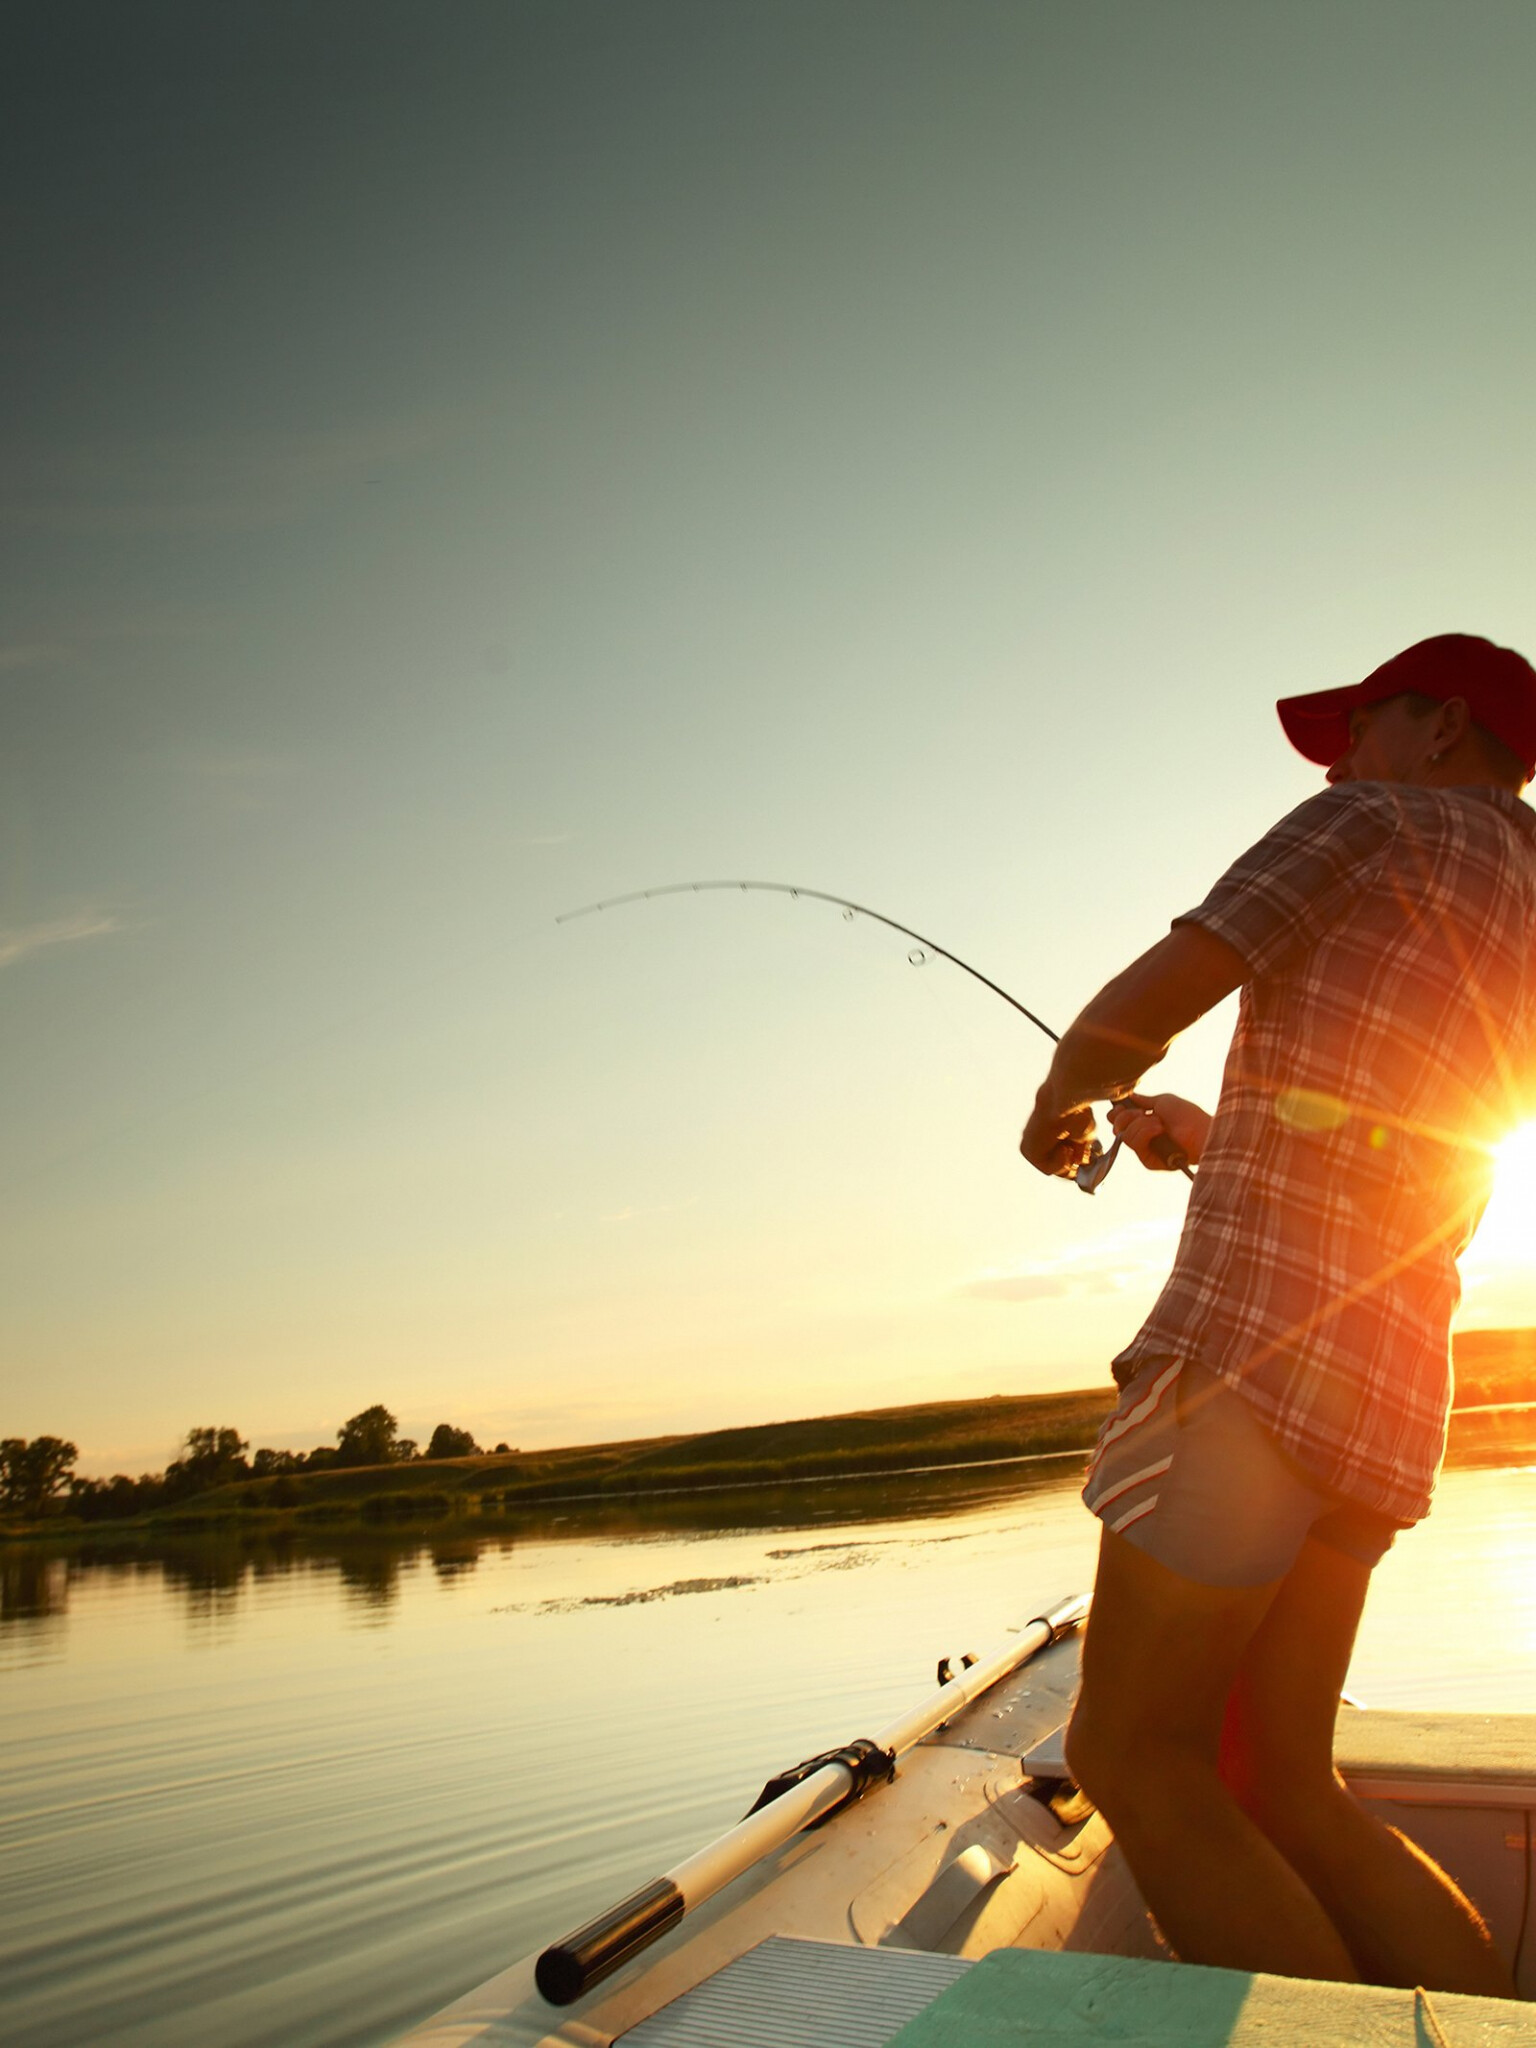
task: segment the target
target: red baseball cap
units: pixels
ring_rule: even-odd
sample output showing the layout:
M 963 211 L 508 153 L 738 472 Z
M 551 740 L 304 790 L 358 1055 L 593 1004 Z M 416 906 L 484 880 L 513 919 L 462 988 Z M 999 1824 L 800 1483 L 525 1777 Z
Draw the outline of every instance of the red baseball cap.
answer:
M 1280 700 L 1276 707 L 1287 738 L 1306 759 L 1329 767 L 1343 755 L 1349 744 L 1352 712 L 1408 692 L 1443 701 L 1456 696 L 1465 700 L 1473 721 L 1511 750 L 1523 765 L 1527 781 L 1536 778 L 1536 671 L 1519 653 L 1474 635 L 1450 633 L 1423 640 L 1384 663 L 1359 683 Z

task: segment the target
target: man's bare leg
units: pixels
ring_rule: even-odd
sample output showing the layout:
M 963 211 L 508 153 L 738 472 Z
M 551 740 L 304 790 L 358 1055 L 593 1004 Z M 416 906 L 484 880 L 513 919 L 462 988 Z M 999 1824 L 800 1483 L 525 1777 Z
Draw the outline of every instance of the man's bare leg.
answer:
M 1183 1960 L 1293 1976 L 1353 1980 L 1358 1972 L 1344 1941 L 1303 1878 L 1239 1804 L 1220 1776 L 1219 1755 L 1226 1705 L 1242 1656 L 1276 1596 L 1278 1583 L 1256 1588 L 1208 1588 L 1178 1576 L 1106 1529 L 1083 1651 L 1083 1686 L 1067 1737 L 1067 1754 L 1074 1776 L 1105 1814 L 1163 1933 Z
M 1307 1542 L 1243 1652 L 1230 1701 L 1222 1751 L 1223 1774 L 1246 1810 L 1307 1883 L 1344 1939 L 1363 1977 L 1372 1982 L 1509 1997 L 1514 1989 L 1476 1910 L 1425 1852 L 1367 1812 L 1346 1789 L 1333 1766 L 1334 1723 L 1370 1575 L 1369 1567 L 1317 1542 Z

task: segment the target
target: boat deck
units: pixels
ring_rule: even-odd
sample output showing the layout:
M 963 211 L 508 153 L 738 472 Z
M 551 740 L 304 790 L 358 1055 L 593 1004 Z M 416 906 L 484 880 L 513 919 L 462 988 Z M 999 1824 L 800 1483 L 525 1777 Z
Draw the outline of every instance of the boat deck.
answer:
M 880 2048 L 974 1967 L 958 1957 L 918 1953 L 898 1953 L 772 1936 L 619 2038 L 625 2048 L 788 2048 Z
M 919 2048 L 1089 2048 L 1092 2043 L 1115 2043 L 1120 2048 L 1434 2048 L 1534 2048 L 1536 2009 L 1493 1999 L 1312 1982 L 1122 1958 L 1045 1951 L 1003 1950 L 975 1962 L 937 1955 L 904 1955 L 773 1937 L 616 2040 L 615 2048 Z
M 556 2009 L 538 1995 L 530 1956 L 411 2031 L 410 2048 L 827 2048 L 1067 2048 L 1086 2042 L 1328 2048 L 1536 2048 L 1536 2005 L 1205 1971 L 1170 1962 L 1103 1819 L 1061 1778 L 1060 1739 L 1077 1681 L 1077 1642 L 1059 1639 L 903 1753 L 894 1782 L 771 1852 L 572 2004 Z M 1349 1709 L 1341 1716 L 1337 1756 L 1352 1789 L 1433 1855 L 1484 1911 L 1501 1953 L 1515 1961 L 1522 2001 L 1536 1996 L 1532 1829 L 1536 1808 L 1536 1716 L 1426 1715 Z

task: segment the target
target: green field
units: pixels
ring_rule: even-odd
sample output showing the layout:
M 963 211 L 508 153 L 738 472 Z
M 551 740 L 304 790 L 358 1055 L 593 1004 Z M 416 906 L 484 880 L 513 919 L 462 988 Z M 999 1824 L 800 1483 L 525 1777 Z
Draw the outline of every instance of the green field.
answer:
M 925 1466 L 950 1467 L 1086 1448 L 1111 1404 L 1111 1391 L 1096 1391 L 930 1404 L 676 1436 L 392 1466 L 336 1469 L 238 1483 L 198 1495 L 152 1518 L 158 1525 L 186 1526 L 260 1513 L 304 1524 L 351 1521 L 390 1527 L 469 1513 L 490 1519 L 546 1504 L 754 1487 L 797 1481 L 878 1475 Z
M 229 1483 L 118 1527 L 190 1534 L 199 1529 L 353 1526 L 398 1529 L 439 1527 L 446 1519 L 503 1525 L 534 1509 L 566 1502 L 610 1503 L 937 1468 L 950 1468 L 1088 1449 L 1115 1396 L 1108 1383 L 1104 1389 L 923 1404 L 673 1436 L 383 1466 L 335 1468 Z M 1536 1330 L 1469 1332 L 1456 1340 L 1457 1398 L 1451 1426 L 1450 1463 L 1513 1463 L 1536 1459 Z M 29 1533 L 63 1535 L 75 1526 L 66 1511 Z

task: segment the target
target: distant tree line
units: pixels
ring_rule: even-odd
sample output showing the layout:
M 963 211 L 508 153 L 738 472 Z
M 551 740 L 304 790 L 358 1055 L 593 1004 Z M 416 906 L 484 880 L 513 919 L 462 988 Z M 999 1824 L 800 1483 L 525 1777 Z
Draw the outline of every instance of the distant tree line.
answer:
M 0 1439 L 0 1507 L 13 1514 L 35 1516 L 46 1512 L 51 1502 L 68 1483 L 78 1451 L 74 1444 L 49 1435 L 30 1441 L 20 1438 Z
M 101 1479 L 76 1475 L 77 1446 L 52 1436 L 0 1440 L 0 1512 L 12 1518 L 35 1519 L 63 1509 L 88 1523 L 140 1515 L 227 1483 L 289 1476 L 313 1471 L 464 1457 L 482 1452 L 472 1433 L 444 1422 L 437 1425 L 424 1453 L 416 1440 L 399 1436 L 397 1418 L 383 1404 L 373 1404 L 339 1426 L 336 1445 L 321 1445 L 306 1453 L 261 1447 L 253 1451 L 236 1429 L 222 1426 L 195 1427 L 187 1432 L 180 1454 L 162 1473 Z M 513 1447 L 498 1442 L 495 1451 L 505 1455 Z

